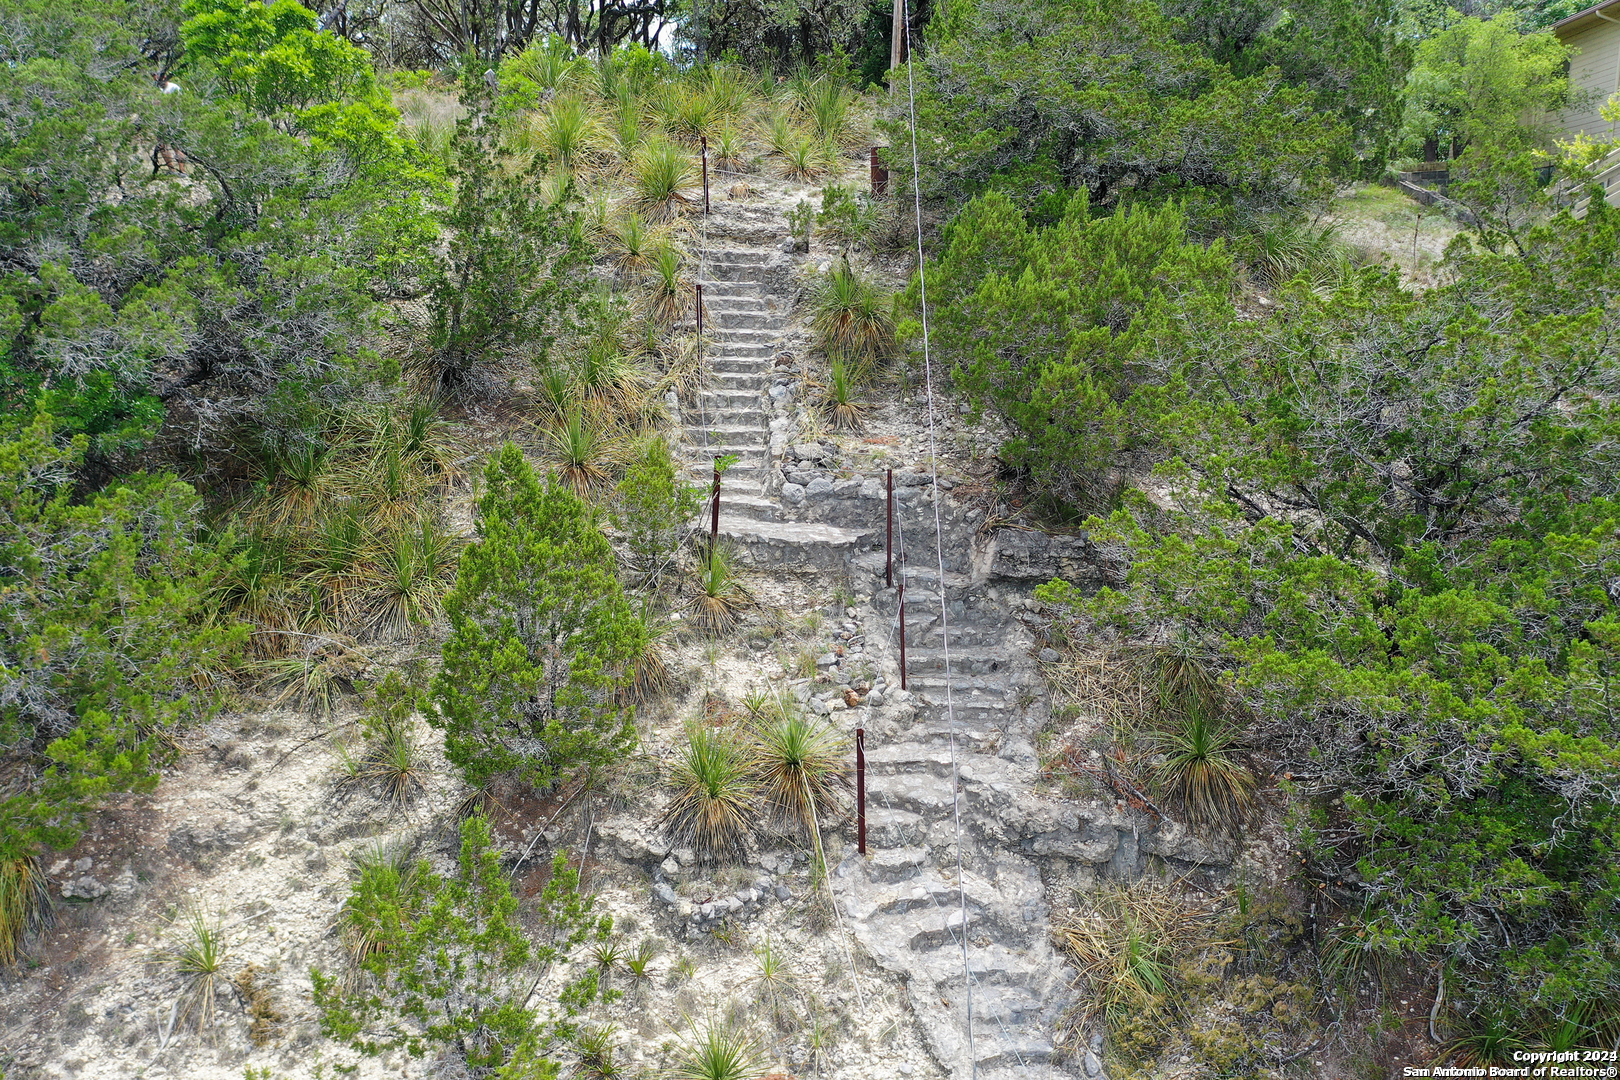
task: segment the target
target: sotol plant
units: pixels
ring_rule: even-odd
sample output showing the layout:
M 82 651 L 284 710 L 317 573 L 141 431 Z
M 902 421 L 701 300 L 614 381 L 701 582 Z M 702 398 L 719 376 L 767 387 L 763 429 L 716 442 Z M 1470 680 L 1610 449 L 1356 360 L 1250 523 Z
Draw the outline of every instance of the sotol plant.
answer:
M 757 786 L 747 746 L 731 730 L 694 724 L 686 728 L 686 741 L 672 769 L 671 782 L 678 792 L 659 820 L 678 845 L 690 847 L 704 857 L 716 859 L 739 851 L 753 818 L 752 808 Z

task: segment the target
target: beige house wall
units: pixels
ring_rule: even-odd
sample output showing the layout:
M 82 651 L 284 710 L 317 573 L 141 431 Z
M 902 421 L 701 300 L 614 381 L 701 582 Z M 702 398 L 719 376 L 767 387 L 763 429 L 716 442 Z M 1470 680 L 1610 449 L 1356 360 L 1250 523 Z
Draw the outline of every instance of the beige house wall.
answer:
M 1579 50 L 1570 60 L 1570 76 L 1572 88 L 1586 93 L 1592 100 L 1587 104 L 1562 111 L 1558 118 L 1565 138 L 1582 131 L 1589 137 L 1612 141 L 1619 132 L 1615 125 L 1603 120 L 1598 110 L 1620 87 L 1620 22 L 1601 21 L 1581 28 L 1572 33 L 1560 33 L 1559 38 L 1564 44 Z M 1603 14 L 1620 17 L 1620 4 Z

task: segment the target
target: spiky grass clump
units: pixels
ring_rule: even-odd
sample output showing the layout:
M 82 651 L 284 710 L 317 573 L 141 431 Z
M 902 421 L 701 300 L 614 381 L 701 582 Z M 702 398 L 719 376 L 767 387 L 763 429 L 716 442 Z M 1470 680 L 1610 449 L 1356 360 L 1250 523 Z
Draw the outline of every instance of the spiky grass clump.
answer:
M 267 484 L 252 510 L 251 519 L 264 528 L 275 530 L 313 527 L 318 522 L 338 485 L 332 449 L 321 442 L 301 441 L 295 445 L 274 447 L 266 456 L 265 469 Z
M 666 240 L 663 230 L 653 228 L 638 212 L 622 214 L 608 229 L 610 255 L 620 273 L 630 280 L 637 280 L 651 269 L 653 252 Z
M 649 257 L 652 280 L 646 303 L 646 312 L 649 320 L 667 329 L 681 319 L 694 304 L 695 291 L 682 275 L 683 259 L 681 252 L 674 244 L 667 240 L 654 246 Z
M 765 125 L 765 138 L 771 154 L 778 157 L 786 157 L 789 150 L 807 139 L 808 135 L 796 124 L 792 106 L 779 105 L 770 112 Z
M 738 624 L 742 612 L 752 605 L 752 597 L 740 581 L 733 565 L 731 551 L 721 543 L 701 551 L 693 583 L 693 589 L 689 604 L 689 614 L 694 624 L 701 630 L 716 636 L 727 634 Z
M 1356 262 L 1353 250 L 1339 235 L 1337 223 L 1318 225 L 1305 222 L 1277 222 L 1260 227 L 1253 238 L 1249 266 L 1251 275 L 1263 286 L 1275 289 L 1296 278 L 1303 277 L 1314 289 L 1329 290 L 1336 287 L 1355 271 Z
M 647 630 L 644 647 L 626 663 L 630 678 L 622 693 L 626 700 L 642 704 L 664 697 L 674 688 L 675 680 L 668 657 L 669 641 L 673 636 L 673 625 L 667 618 L 659 616 L 643 619 Z
M 36 855 L 28 854 L 0 858 L 0 967 L 9 967 L 17 963 L 30 936 L 46 925 L 50 918 L 50 902 L 47 879 Z
M 370 786 L 384 803 L 397 807 L 408 805 L 425 789 L 426 760 L 424 751 L 416 739 L 414 723 L 409 719 L 385 724 L 376 738 L 367 746 L 357 774 L 361 781 Z
M 1164 727 L 1149 738 L 1150 746 L 1165 757 L 1163 763 L 1152 768 L 1152 785 L 1183 813 L 1191 826 L 1227 835 L 1239 835 L 1257 806 L 1257 782 L 1245 761 L 1242 745 L 1228 720 L 1205 701 L 1188 701 L 1171 711 Z
M 846 258 L 817 283 L 812 300 L 812 329 L 819 345 L 829 357 L 841 357 L 865 363 L 873 363 L 892 353 L 895 347 L 895 326 L 892 314 L 892 298 L 864 274 L 850 265 Z
M 675 391 L 680 401 L 689 405 L 694 404 L 699 393 L 709 382 L 710 364 L 698 347 L 698 342 L 695 334 L 677 338 L 672 345 L 668 368 L 659 384 L 661 392 Z
M 622 460 L 616 438 L 575 409 L 560 424 L 546 431 L 546 456 L 562 481 L 583 499 L 592 500 L 612 485 L 615 470 Z
M 868 406 L 858 399 L 858 386 L 862 374 L 859 366 L 836 356 L 831 362 L 829 380 L 825 389 L 822 406 L 828 421 L 835 430 L 846 432 L 859 432 L 863 430 Z
M 616 1060 L 613 1038 L 617 1030 L 612 1024 L 598 1026 L 587 1026 L 580 1028 L 575 1037 L 575 1046 L 580 1056 L 580 1069 L 577 1075 L 593 1080 L 612 1080 L 624 1074 L 622 1068 Z
M 631 356 L 617 333 L 598 333 L 588 341 L 572 366 L 571 401 L 591 413 L 601 424 L 616 424 L 639 413 L 652 379 L 640 357 Z
M 1198 936 L 1198 923 L 1193 911 L 1169 883 L 1146 878 L 1132 884 L 1112 884 L 1082 898 L 1083 903 L 1057 925 L 1057 938 L 1074 961 L 1086 986 L 1084 1021 L 1100 1016 L 1114 1024 L 1127 1017 L 1163 1017 L 1173 990 L 1172 979 L 1178 952 Z
M 655 107 L 662 120 L 664 128 L 671 135 L 690 143 L 697 143 L 701 137 L 708 135 L 720 122 L 722 114 L 707 86 L 677 82 L 667 84 L 657 98 Z
M 752 733 L 751 750 L 760 779 L 760 792 L 766 812 L 775 822 L 816 835 L 821 821 L 837 810 L 842 798 L 852 789 L 847 771 L 848 737 L 821 718 L 807 718 L 780 701 L 775 709 L 768 707 Z
M 757 785 L 746 745 L 730 729 L 692 724 L 686 728 L 686 744 L 679 752 L 671 773 L 671 782 L 678 792 L 659 820 L 679 846 L 687 846 L 704 858 L 717 859 L 740 852 L 752 818 Z
M 555 166 L 574 171 L 591 167 L 599 162 L 608 137 L 607 129 L 583 99 L 573 95 L 556 98 L 534 121 L 533 145 L 537 151 L 544 154 Z
M 746 140 L 741 130 L 733 123 L 728 121 L 720 126 L 711 142 L 710 147 L 717 168 L 726 172 L 739 173 L 748 171 L 746 156 Z
M 673 1077 L 677 1080 L 757 1080 L 764 1068 L 764 1058 L 757 1044 L 745 1032 L 711 1019 L 701 1031 L 694 1026 L 679 1050 Z
M 217 916 L 212 916 L 200 907 L 194 907 L 188 914 L 177 941 L 160 955 L 159 962 L 178 973 L 184 983 L 177 1014 L 183 1019 L 191 1019 L 199 1032 L 213 1023 L 218 992 L 224 982 L 223 967 L 229 952 L 229 942 Z
M 811 122 L 812 130 L 818 141 L 828 145 L 840 145 L 848 142 L 859 134 L 854 123 L 851 108 L 853 93 L 839 80 L 826 74 L 804 85 L 799 94 L 800 106 Z
M 454 580 L 461 541 L 447 530 L 436 512 L 423 510 L 412 527 L 402 529 L 390 536 L 379 536 L 366 573 L 367 627 L 376 637 L 397 640 L 412 637 L 416 631 L 428 626 L 442 614 L 444 598 Z
M 682 208 L 693 201 L 685 191 L 693 185 L 695 171 L 691 155 L 686 149 L 663 137 L 647 139 L 635 152 L 632 161 L 632 204 L 652 221 L 668 221 Z
M 830 145 L 813 136 L 799 135 L 781 151 L 781 170 L 785 178 L 803 182 L 815 182 L 822 178 L 836 163 L 836 152 Z

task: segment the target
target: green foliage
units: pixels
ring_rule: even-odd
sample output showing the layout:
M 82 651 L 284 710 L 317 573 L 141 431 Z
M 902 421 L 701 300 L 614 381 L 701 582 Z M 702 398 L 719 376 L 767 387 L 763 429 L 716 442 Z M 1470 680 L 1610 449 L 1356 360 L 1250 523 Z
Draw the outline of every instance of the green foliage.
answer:
M 438 712 L 429 720 L 445 729 L 446 755 L 474 783 L 510 771 L 542 788 L 572 769 L 611 764 L 634 744 L 633 710 L 622 704 L 618 693 L 631 679 L 625 667 L 644 645 L 647 631 L 626 600 L 617 577 L 615 557 L 590 508 L 566 487 L 539 479 L 515 446 L 508 444 L 488 464 L 478 508 L 478 540 L 462 552 L 456 585 L 445 603 L 451 630 L 431 693 Z
M 0 633 L 0 738 L 8 781 L 0 806 L 0 863 L 17 867 L 43 843 L 65 849 L 77 841 L 85 816 L 107 792 L 151 789 L 166 753 L 165 732 L 213 705 L 210 675 L 229 664 L 244 634 L 217 616 L 211 593 L 227 566 L 216 550 L 198 540 L 198 500 L 190 487 L 169 475 L 134 475 L 82 502 L 72 498 L 69 483 L 86 447 L 82 437 L 65 450 L 53 444 L 51 417 L 41 415 L 16 438 L 0 443 L 0 576 L 6 583 Z M 15 949 L 22 926 L 17 902 L 8 902 L 6 951 Z M 12 874 L 9 896 L 27 897 L 26 874 Z
M 688 600 L 688 612 L 693 624 L 701 631 L 722 637 L 736 627 L 743 610 L 752 605 L 752 598 L 734 568 L 732 551 L 722 542 L 701 549 Z
M 1035 4 L 1001 5 L 984 2 L 952 4 L 932 26 L 932 49 L 916 66 L 921 174 L 925 195 L 960 201 L 991 186 L 1033 200 L 1048 192 L 1084 188 L 1098 202 L 1131 186 L 1133 195 L 1200 189 L 1215 201 L 1237 200 L 1248 206 L 1287 206 L 1308 195 L 1322 177 L 1328 150 L 1346 137 L 1339 119 L 1319 112 L 1311 90 L 1289 85 L 1272 69 L 1241 77 L 1175 37 L 1178 29 L 1154 1 L 1043 0 Z M 893 146 L 910 146 L 903 122 L 887 124 Z
M 1482 148 L 1498 153 L 1549 148 L 1553 114 L 1568 100 L 1570 89 L 1566 68 L 1572 52 L 1550 32 L 1522 33 L 1516 14 L 1505 11 L 1488 20 L 1474 17 L 1460 19 L 1417 44 L 1412 70 L 1408 74 L 1400 136 L 1407 153 L 1420 153 L 1423 140 L 1457 141 L 1465 148 Z
M 434 375 L 443 387 L 465 387 L 478 371 L 521 356 L 542 369 L 556 338 L 575 329 L 572 317 L 586 282 L 578 271 L 588 252 L 575 213 L 562 205 L 534 197 L 533 187 L 539 178 L 533 170 L 512 170 L 491 118 L 493 103 L 482 78 L 468 70 L 461 100 L 468 113 L 457 124 L 455 143 L 455 198 L 443 222 L 449 230 L 448 256 L 432 280 L 435 321 L 433 332 Z
M 1083 190 L 1067 200 L 1059 220 L 1047 227 L 1031 226 L 1009 197 L 996 192 L 972 201 L 953 225 L 945 252 L 928 270 L 936 355 L 952 367 L 955 379 L 976 407 L 992 407 L 1009 421 L 1017 434 L 1001 450 L 1007 462 L 1024 470 L 1048 498 L 1072 506 L 1105 505 L 1113 496 L 1113 467 L 1150 435 L 1164 357 L 1197 350 L 1196 327 L 1231 323 L 1231 260 L 1220 242 L 1206 246 L 1188 241 L 1185 217 L 1176 206 L 1124 208 L 1095 217 Z M 917 303 L 916 283 L 908 297 Z
M 1366 269 L 1329 296 L 1293 286 L 1278 317 L 1255 323 L 1203 324 L 1204 345 L 1169 372 L 1152 425 L 1165 438 L 1158 482 L 1181 494 L 1169 508 L 1137 500 L 1090 526 L 1091 541 L 1120 558 L 1120 584 L 1086 600 L 1060 582 L 1042 591 L 1091 625 L 1144 634 L 1175 628 L 1213 656 L 1278 766 L 1311 779 L 1295 786 L 1297 839 L 1311 877 L 1352 883 L 1343 902 L 1361 904 L 1367 950 L 1451 967 L 1457 1000 L 1516 1000 L 1526 1014 L 1553 1015 L 1615 998 L 1620 976 L 1612 855 L 1620 836 L 1612 779 L 1620 765 L 1620 728 L 1608 707 L 1620 576 L 1613 393 L 1620 376 L 1605 299 L 1616 291 L 1616 220 L 1595 203 L 1593 216 L 1529 231 L 1522 256 L 1453 248 L 1447 285 L 1414 295 L 1388 273 Z
M 764 1055 L 753 1039 L 744 1032 L 710 1018 L 701 1030 L 694 1025 L 680 1048 L 675 1069 L 671 1076 L 677 1080 L 755 1080 L 762 1075 L 765 1066 Z
M 193 1019 L 199 1032 L 211 1026 L 214 1022 L 216 997 L 224 981 L 223 966 L 229 951 L 229 941 L 217 915 L 211 915 L 199 907 L 194 907 L 187 915 L 180 933 L 180 939 L 159 956 L 160 962 L 180 975 L 185 984 L 178 1016 Z
M 839 806 L 852 787 L 848 771 L 849 742 L 846 736 L 824 720 L 807 718 L 779 702 L 779 706 L 756 723 L 751 751 L 758 775 L 759 791 L 766 813 L 777 822 L 808 832 L 819 857 L 820 853 L 820 823 Z
M 817 344 L 828 356 L 858 363 L 874 362 L 889 356 L 896 347 L 894 319 L 891 313 L 892 298 L 881 289 L 871 274 L 855 269 L 846 258 L 815 284 L 811 301 L 812 308 L 811 325 Z
M 593 970 L 567 980 L 549 1009 L 532 999 L 537 977 L 544 968 L 567 965 L 580 945 L 609 936 L 612 919 L 593 915 L 594 899 L 579 892 L 579 874 L 559 851 L 533 914 L 542 932 L 537 944 L 519 926 L 520 908 L 484 818 L 464 820 L 459 861 L 450 875 L 439 876 L 424 859 L 409 874 L 384 866 L 363 872 L 343 910 L 346 924 L 364 928 L 374 944 L 359 961 L 366 978 L 347 981 L 313 970 L 314 998 L 325 1034 L 366 1054 L 375 1055 L 402 1048 L 417 1057 L 432 1050 L 449 1050 L 474 1069 L 540 1070 L 547 1054 L 575 1033 L 574 1016 L 603 996 Z
M 318 31 L 316 14 L 293 0 L 186 0 L 182 8 L 187 18 L 179 29 L 189 62 L 209 67 L 227 93 L 240 97 L 250 108 L 269 115 L 301 111 L 319 104 L 366 98 L 376 90 L 369 55 L 341 37 Z
M 624 539 L 632 573 L 639 582 L 655 587 L 667 577 L 687 528 L 703 499 L 703 490 L 681 482 L 668 442 L 662 436 L 649 436 L 635 445 L 623 477 L 618 486 L 613 520 Z

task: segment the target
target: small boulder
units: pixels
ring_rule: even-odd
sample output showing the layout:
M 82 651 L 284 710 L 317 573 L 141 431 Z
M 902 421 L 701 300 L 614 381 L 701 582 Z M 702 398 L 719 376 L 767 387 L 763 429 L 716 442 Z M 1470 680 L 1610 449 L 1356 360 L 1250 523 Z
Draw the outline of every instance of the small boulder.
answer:
M 1054 649 L 1048 647 L 1042 649 L 1039 654 L 1039 658 L 1042 662 L 1049 663 L 1053 663 L 1058 662 L 1061 658 L 1061 654 Z
M 786 504 L 795 506 L 803 504 L 807 499 L 806 488 L 797 483 L 789 482 L 783 484 L 781 488 L 781 496 Z
M 62 895 L 64 899 L 72 899 L 89 901 L 99 899 L 108 893 L 108 888 L 92 877 L 85 875 L 66 883 L 62 887 Z

